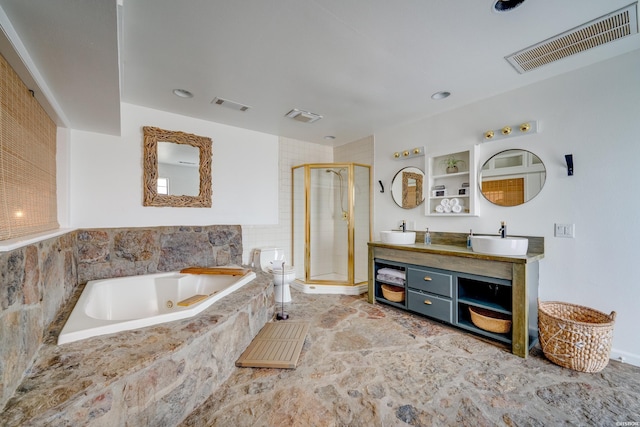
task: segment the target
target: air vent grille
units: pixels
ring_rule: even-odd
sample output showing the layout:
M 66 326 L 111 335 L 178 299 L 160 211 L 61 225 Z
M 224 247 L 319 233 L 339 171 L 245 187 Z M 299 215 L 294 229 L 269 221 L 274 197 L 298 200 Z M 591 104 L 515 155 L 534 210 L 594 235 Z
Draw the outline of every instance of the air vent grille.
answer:
M 323 118 L 321 115 L 314 113 L 298 109 L 291 109 L 285 116 L 304 123 L 312 123 Z
M 637 2 L 622 9 L 589 22 L 545 41 L 532 46 L 506 57 L 507 60 L 520 74 L 561 59 L 613 41 L 638 32 L 637 15 Z
M 221 98 L 217 97 L 211 101 L 211 103 L 229 108 L 243 112 L 244 112 L 251 108 L 251 107 L 240 103 Z

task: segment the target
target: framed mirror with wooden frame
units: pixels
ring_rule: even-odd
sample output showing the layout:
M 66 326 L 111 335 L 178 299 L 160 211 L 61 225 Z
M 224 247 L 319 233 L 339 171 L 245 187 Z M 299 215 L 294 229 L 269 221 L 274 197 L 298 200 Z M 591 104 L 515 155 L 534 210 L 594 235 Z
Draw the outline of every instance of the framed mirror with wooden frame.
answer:
M 182 132 L 166 130 L 154 127 L 144 126 L 143 134 L 143 205 L 161 207 L 211 207 L 212 185 L 211 171 L 212 157 L 212 142 L 210 138 Z M 161 141 L 172 144 L 193 146 L 198 149 L 199 155 L 198 169 L 199 181 L 199 190 L 196 195 L 174 194 L 169 193 L 165 194 L 159 193 L 159 164 L 158 145 Z

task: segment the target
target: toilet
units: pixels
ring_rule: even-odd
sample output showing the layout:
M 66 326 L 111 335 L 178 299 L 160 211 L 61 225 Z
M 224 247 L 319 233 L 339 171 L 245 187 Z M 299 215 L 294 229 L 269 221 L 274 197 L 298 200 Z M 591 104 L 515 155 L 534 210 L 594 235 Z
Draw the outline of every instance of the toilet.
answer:
M 295 278 L 295 271 L 294 267 L 286 264 L 284 253 L 283 249 L 266 247 L 262 248 L 253 249 L 251 256 L 251 262 L 254 267 L 260 266 L 261 270 L 272 274 L 274 283 L 274 293 L 275 301 L 280 303 L 291 301 L 290 284 Z M 283 273 L 283 266 L 284 268 L 284 276 Z

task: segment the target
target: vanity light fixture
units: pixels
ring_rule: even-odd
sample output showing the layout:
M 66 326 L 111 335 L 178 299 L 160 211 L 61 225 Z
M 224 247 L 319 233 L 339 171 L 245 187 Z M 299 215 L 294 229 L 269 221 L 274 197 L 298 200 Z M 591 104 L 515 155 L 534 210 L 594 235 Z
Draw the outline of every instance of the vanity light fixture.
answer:
M 411 149 L 408 149 L 396 152 L 393 153 L 393 158 L 397 160 L 400 159 L 414 158 L 417 157 L 424 156 L 425 149 L 424 145 L 420 147 L 415 147 Z
M 530 134 L 538 133 L 540 129 L 540 125 L 538 121 L 527 121 L 516 125 L 508 125 L 496 130 L 488 130 L 484 132 L 482 142 L 485 142 L 519 136 Z
M 193 94 L 189 91 L 184 89 L 174 89 L 173 92 L 173 94 L 179 97 L 184 98 L 193 98 Z

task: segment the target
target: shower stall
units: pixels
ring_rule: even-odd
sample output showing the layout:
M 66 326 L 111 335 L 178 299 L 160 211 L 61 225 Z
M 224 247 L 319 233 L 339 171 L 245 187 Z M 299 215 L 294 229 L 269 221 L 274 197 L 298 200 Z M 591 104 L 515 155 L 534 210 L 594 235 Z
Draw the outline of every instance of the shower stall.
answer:
M 368 278 L 368 248 L 367 243 L 371 238 L 371 177 L 370 166 L 356 163 L 320 163 L 299 165 L 292 168 L 292 261 L 296 271 L 296 281 L 290 286 L 307 293 L 333 293 L 356 294 L 365 292 Z

